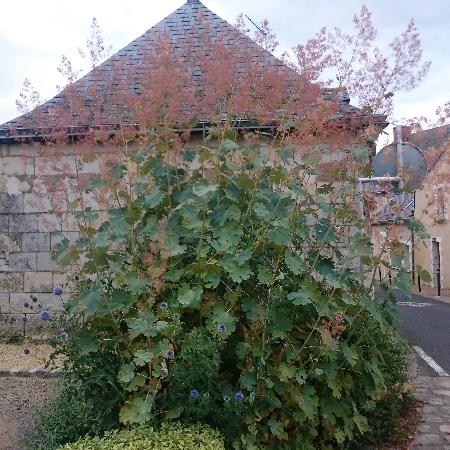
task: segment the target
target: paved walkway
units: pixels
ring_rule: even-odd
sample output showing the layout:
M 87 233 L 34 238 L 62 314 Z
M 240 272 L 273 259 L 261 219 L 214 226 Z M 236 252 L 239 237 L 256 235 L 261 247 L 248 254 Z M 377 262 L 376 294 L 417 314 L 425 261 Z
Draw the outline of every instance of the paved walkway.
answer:
M 450 450 L 450 377 L 430 377 L 420 376 L 415 379 L 416 391 L 416 397 L 425 402 L 422 411 L 422 419 L 418 426 L 417 433 L 415 439 L 411 445 L 410 450 L 439 450 Z
M 441 296 L 437 296 L 437 289 L 426 286 L 422 286 L 421 291 L 420 293 L 419 293 L 417 285 L 413 285 L 412 292 L 417 295 L 419 295 L 425 297 L 429 299 L 435 299 L 450 303 L 450 290 L 442 290 L 441 292 Z

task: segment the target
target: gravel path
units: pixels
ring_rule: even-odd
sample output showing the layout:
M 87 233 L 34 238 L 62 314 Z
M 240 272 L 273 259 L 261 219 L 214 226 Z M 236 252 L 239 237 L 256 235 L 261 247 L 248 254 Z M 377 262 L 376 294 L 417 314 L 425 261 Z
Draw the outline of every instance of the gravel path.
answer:
M 0 368 L 5 369 L 18 368 L 22 369 L 35 368 L 40 368 L 45 367 L 45 365 L 53 351 L 52 347 L 45 344 L 26 342 L 23 345 L 0 343 Z
M 36 405 L 41 405 L 53 394 L 57 381 L 53 379 L 27 378 L 20 378 L 0 377 L 0 450 L 21 450 L 24 448 L 20 441 L 21 437 L 21 433 L 32 421 L 32 408 Z

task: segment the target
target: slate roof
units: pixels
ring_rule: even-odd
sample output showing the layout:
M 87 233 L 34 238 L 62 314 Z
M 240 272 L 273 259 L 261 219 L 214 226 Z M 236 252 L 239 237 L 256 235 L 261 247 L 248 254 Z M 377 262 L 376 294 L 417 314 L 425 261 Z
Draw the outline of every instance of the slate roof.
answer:
M 144 76 L 156 68 L 152 65 L 151 58 L 162 32 L 166 33 L 173 45 L 172 49 L 176 52 L 176 58 L 184 64 L 196 84 L 202 84 L 202 76 L 195 64 L 196 60 L 207 55 L 210 50 L 205 42 L 221 42 L 230 47 L 237 44 L 244 49 L 252 63 L 263 68 L 274 68 L 289 74 L 293 77 L 299 76 L 296 72 L 210 10 L 198 0 L 189 0 L 181 7 L 73 84 L 71 90 L 76 93 L 79 109 L 85 112 L 76 114 L 70 111 L 71 107 L 64 108 L 67 115 L 64 119 L 65 134 L 74 135 L 83 134 L 89 126 L 114 126 L 117 106 L 118 89 L 124 89 L 139 94 Z M 50 133 L 61 124 L 61 106 L 67 100 L 63 92 L 35 109 L 0 126 L 0 142 L 12 142 L 18 139 L 38 138 Z M 344 90 L 340 95 L 341 108 L 347 114 L 354 116 L 363 116 L 362 112 L 349 104 L 350 99 Z M 89 109 L 95 102 L 99 103 L 96 114 L 89 114 Z M 132 116 L 128 122 L 136 123 Z M 198 111 L 192 111 L 192 116 L 196 115 Z M 324 94 L 330 96 L 330 91 Z

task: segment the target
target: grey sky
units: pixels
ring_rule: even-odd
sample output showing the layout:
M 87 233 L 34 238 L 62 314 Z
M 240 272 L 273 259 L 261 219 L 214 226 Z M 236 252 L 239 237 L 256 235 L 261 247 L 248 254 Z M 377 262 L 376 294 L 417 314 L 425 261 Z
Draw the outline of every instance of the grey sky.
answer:
M 39 0 L 23 0 L 1 4 L 2 20 L 0 26 L 0 124 L 18 115 L 15 102 L 25 77 L 29 78 L 47 100 L 56 94 L 56 85 L 61 82 L 56 69 L 64 52 L 77 65 L 82 63 L 77 56 L 77 48 L 82 46 L 90 31 L 92 16 L 98 19 L 108 43 L 117 51 L 181 5 L 184 0 L 79 0 L 75 1 Z M 396 99 L 395 118 L 434 114 L 435 107 L 450 99 L 450 0 L 320 0 L 260 0 L 256 1 L 232 0 L 203 0 L 203 4 L 233 24 L 237 15 L 242 12 L 259 21 L 265 18 L 269 19 L 278 36 L 282 49 L 290 49 L 295 45 L 306 40 L 323 26 L 338 26 L 344 29 L 350 29 L 352 16 L 365 3 L 373 13 L 381 44 L 387 42 L 402 31 L 412 16 L 415 20 L 421 34 L 425 59 L 433 61 L 430 73 L 420 87 L 408 94 L 399 95 Z

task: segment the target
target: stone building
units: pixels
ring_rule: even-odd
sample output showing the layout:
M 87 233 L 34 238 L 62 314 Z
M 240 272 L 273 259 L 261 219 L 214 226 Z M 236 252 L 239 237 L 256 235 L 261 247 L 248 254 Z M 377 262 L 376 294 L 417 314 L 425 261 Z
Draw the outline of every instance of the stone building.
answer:
M 52 259 L 52 251 L 62 238 L 76 239 L 78 227 L 67 195 L 58 195 L 75 177 L 97 175 L 102 169 L 106 149 L 104 145 L 98 147 L 95 158 L 86 161 L 74 150 L 83 137 L 100 132 L 115 134 L 119 121 L 133 131 L 139 118 L 127 116 L 129 111 L 120 108 L 119 101 L 125 91 L 139 98 L 146 82 L 164 82 L 164 58 L 179 61 L 189 73 L 189 83 L 199 90 L 203 90 L 205 81 L 197 64 L 200 59 L 212 57 L 212 45 L 219 44 L 223 54 L 232 52 L 238 47 L 242 53 L 241 63 L 234 67 L 236 77 L 245 77 L 248 63 L 262 74 L 270 72 L 284 73 L 293 80 L 298 74 L 245 35 L 212 12 L 198 0 L 188 0 L 184 5 L 52 99 L 30 112 L 0 126 L 0 312 L 7 323 L 19 319 L 25 313 L 31 312 L 23 306 L 31 296 L 37 296 L 42 304 L 55 309 L 59 308 L 59 299 L 52 295 L 53 288 L 64 283 L 64 277 Z M 386 125 L 384 116 L 369 116 L 350 105 L 348 94 L 343 90 L 337 94 L 338 112 L 354 123 L 360 129 L 374 123 L 381 129 Z M 198 119 L 204 115 L 204 111 L 185 111 L 178 112 L 197 117 L 195 125 L 183 130 L 188 136 L 187 141 L 191 143 L 203 137 L 208 119 Z M 259 128 L 269 132 L 278 127 L 272 110 L 264 123 L 255 124 L 242 115 L 237 126 L 246 131 Z M 94 199 L 84 198 L 85 204 L 97 209 Z M 159 40 L 163 34 L 172 44 L 168 48 Z M 180 94 L 187 87 L 180 83 Z M 324 97 L 331 96 L 330 92 L 323 92 Z M 332 160 L 340 158 L 334 153 Z

